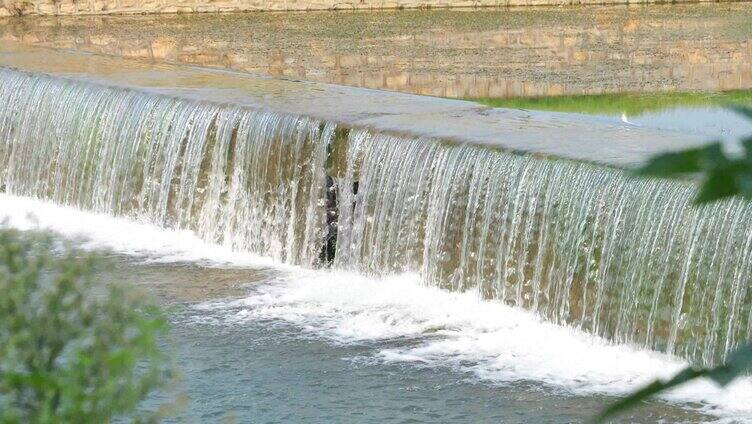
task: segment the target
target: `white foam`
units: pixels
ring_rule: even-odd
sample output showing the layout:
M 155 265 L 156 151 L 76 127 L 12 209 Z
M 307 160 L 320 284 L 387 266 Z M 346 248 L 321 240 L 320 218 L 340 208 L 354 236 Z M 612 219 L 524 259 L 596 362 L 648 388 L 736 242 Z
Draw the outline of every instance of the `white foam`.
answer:
M 229 248 L 204 242 L 193 233 L 186 230 L 170 230 L 132 220 L 78 210 L 74 208 L 60 206 L 46 201 L 21 197 L 0 193 L 0 225 L 25 230 L 44 230 L 53 232 L 66 238 L 78 240 L 82 248 L 89 249 L 110 250 L 122 254 L 135 256 L 146 262 L 193 262 L 208 266 L 281 267 L 282 265 L 271 259 L 248 253 L 234 251 Z
M 417 276 L 404 275 L 380 279 L 374 279 L 351 273 L 322 271 L 306 273 L 262 287 L 245 299 L 199 305 L 203 310 L 224 311 L 227 322 L 238 323 L 259 319 L 281 319 L 295 324 L 308 331 L 340 343 L 399 340 L 400 343 L 381 343 L 377 355 L 382 361 L 415 363 L 424 366 L 446 366 L 473 372 L 479 380 L 499 384 L 523 380 L 532 381 L 558 390 L 581 395 L 596 394 L 619 395 L 627 393 L 655 379 L 668 377 L 687 365 L 684 361 L 651 351 L 613 344 L 580 331 L 544 322 L 532 313 L 495 302 L 481 300 L 473 293 L 453 293 L 420 285 Z M 702 381 L 683 387 L 664 396 L 665 400 L 678 404 L 700 403 L 702 412 L 711 413 L 728 422 L 752 421 L 752 381 L 743 378 L 724 390 L 709 381 Z
M 47 202 L 0 194 L 0 223 L 23 230 L 40 229 L 52 231 L 64 237 L 79 239 L 85 248 L 106 249 L 159 262 L 198 262 L 205 265 L 268 266 L 286 270 L 278 280 L 256 288 L 248 297 L 239 300 L 201 304 L 196 308 L 216 312 L 227 323 L 238 324 L 257 319 L 280 319 L 298 326 L 318 337 L 324 337 L 336 343 L 377 343 L 377 356 L 380 361 L 414 363 L 423 366 L 447 366 L 473 372 L 480 380 L 500 384 L 526 380 L 575 394 L 624 394 L 656 378 L 668 377 L 686 365 L 684 361 L 654 352 L 611 344 L 604 340 L 572 329 L 543 322 L 532 313 L 493 302 L 480 300 L 474 293 L 452 293 L 420 285 L 418 276 L 403 275 L 377 279 L 346 272 L 312 271 L 282 265 L 268 259 L 203 242 L 190 232 L 167 230 L 150 225 L 55 205 Z M 664 399 L 677 404 L 701 403 L 703 412 L 713 413 L 726 422 L 752 422 L 752 381 L 745 377 L 723 390 L 704 380 L 667 394 Z

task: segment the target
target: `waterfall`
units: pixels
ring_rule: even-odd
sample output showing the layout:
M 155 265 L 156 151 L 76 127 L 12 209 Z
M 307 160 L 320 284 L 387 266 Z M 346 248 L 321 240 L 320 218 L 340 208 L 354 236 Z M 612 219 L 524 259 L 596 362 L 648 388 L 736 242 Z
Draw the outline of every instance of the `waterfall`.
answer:
M 326 234 L 326 216 L 322 204 L 326 196 L 325 165 L 328 141 L 333 136 L 334 126 L 310 119 L 147 94 L 139 92 L 5 70 L 0 70 L 0 165 L 3 171 L 0 180 L 9 193 L 46 199 L 88 210 L 129 217 L 170 228 L 193 230 L 205 240 L 273 257 L 282 261 L 312 266 L 317 264 L 321 241 Z
M 702 363 L 714 363 L 736 344 L 752 337 L 752 291 L 748 290 L 752 276 L 752 206 L 733 200 L 696 208 L 690 206 L 695 189 L 687 183 L 630 178 L 622 171 L 584 163 L 522 156 L 470 145 L 447 144 L 435 140 L 402 138 L 357 129 L 349 134 L 346 168 L 340 175 L 340 220 L 336 266 L 368 272 L 418 272 L 427 283 L 453 290 L 478 290 L 480 295 L 536 311 L 553 322 L 571 325 L 611 339 L 680 355 Z M 357 180 L 357 193 L 350 189 Z
M 331 266 L 371 274 L 416 272 L 429 284 L 452 290 L 476 290 L 482 296 L 532 310 L 553 322 L 570 325 L 613 340 L 673 353 L 707 365 L 719 361 L 735 344 L 752 337 L 752 291 L 748 289 L 752 274 L 752 206 L 735 200 L 692 208 L 693 186 L 688 182 L 633 179 L 620 170 L 587 163 L 514 154 L 491 148 L 423 138 L 400 137 L 371 130 L 353 129 L 310 118 L 160 95 L 136 90 L 0 69 L 0 183 L 5 191 L 172 228 L 192 230 L 205 240 L 310 267 L 323 266 L 322 252 L 336 236 L 336 252 Z

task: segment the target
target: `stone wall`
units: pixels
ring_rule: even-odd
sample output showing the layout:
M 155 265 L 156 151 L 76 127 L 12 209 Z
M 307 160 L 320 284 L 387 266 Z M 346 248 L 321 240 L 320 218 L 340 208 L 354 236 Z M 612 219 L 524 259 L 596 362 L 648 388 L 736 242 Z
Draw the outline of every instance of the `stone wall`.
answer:
M 675 3 L 675 0 L 0 0 L 0 16 L 41 15 L 69 15 L 119 14 L 172 13 L 258 11 L 344 10 L 363 9 L 400 9 L 405 8 L 416 9 L 466 7 L 488 7 L 585 4 L 634 4 L 657 3 Z M 683 0 L 689 2 L 713 2 L 717 0 Z
M 0 40 L 146 60 L 206 66 L 281 77 L 456 98 L 483 97 L 503 98 L 595 94 L 618 92 L 721 91 L 752 88 L 752 5 L 737 3 L 733 4 L 678 5 L 670 7 L 536 8 L 477 12 L 444 10 L 367 13 L 226 14 L 62 17 L 39 17 L 0 20 Z

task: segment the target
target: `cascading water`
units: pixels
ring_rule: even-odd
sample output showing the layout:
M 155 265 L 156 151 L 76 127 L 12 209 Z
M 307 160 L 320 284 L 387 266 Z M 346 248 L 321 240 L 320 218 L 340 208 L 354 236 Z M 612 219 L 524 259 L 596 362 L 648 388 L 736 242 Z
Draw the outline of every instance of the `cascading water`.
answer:
M 482 295 L 531 309 L 558 323 L 567 323 L 611 339 L 678 354 L 706 364 L 719 360 L 733 345 L 752 337 L 752 291 L 747 290 L 752 278 L 752 206 L 736 200 L 698 208 L 690 207 L 694 189 L 685 183 L 632 179 L 619 170 L 568 161 L 544 160 L 467 145 L 451 145 L 432 140 L 402 138 L 360 130 L 350 132 L 345 170 L 341 181 L 337 266 L 371 272 L 418 272 L 426 282 L 453 290 L 478 289 Z M 358 181 L 357 193 L 347 189 Z
M 533 310 L 555 322 L 570 324 L 612 339 L 679 354 L 702 363 L 715 363 L 736 343 L 752 336 L 750 277 L 752 273 L 752 208 L 744 202 L 729 201 L 699 208 L 691 208 L 692 187 L 685 183 L 630 179 L 621 171 L 589 164 L 516 155 L 488 148 L 423 139 L 402 138 L 365 130 L 348 130 L 317 120 L 165 96 L 9 70 L 0 70 L 0 181 L 6 192 L 52 200 L 57 203 L 142 220 L 172 228 L 190 229 L 206 240 L 307 266 L 319 266 L 333 216 L 331 181 L 337 193 L 335 266 L 367 273 L 418 272 L 427 283 L 453 290 L 477 289 L 481 295 Z
M 312 266 L 318 262 L 320 240 L 326 235 L 326 216 L 322 207 L 326 194 L 326 147 L 335 127 L 310 119 L 152 95 L 138 92 L 10 71 L 0 71 L 0 165 L 3 171 L 2 182 L 7 192 L 52 200 L 61 204 L 148 221 L 166 227 L 193 230 L 206 240 L 273 257 L 283 261 Z

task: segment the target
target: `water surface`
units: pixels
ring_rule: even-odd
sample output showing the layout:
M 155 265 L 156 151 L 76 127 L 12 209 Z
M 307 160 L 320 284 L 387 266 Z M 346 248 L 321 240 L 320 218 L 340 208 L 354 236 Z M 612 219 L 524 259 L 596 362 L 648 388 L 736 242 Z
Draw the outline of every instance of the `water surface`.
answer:
M 665 375 L 682 366 L 681 361 L 643 350 L 613 345 L 569 328 L 544 323 L 528 312 L 479 299 L 471 293 L 452 293 L 420 285 L 410 274 L 380 280 L 341 272 L 302 270 L 204 243 L 189 234 L 52 205 L 44 202 L 2 195 L 4 225 L 22 229 L 43 229 L 84 248 L 102 252 L 115 261 L 116 267 L 102 278 L 131 281 L 155 292 L 169 312 L 173 329 L 168 344 L 183 377 L 169 393 L 188 398 L 176 422 L 204 422 L 208 421 L 341 423 L 356 422 L 463 422 L 556 423 L 583 422 L 617 395 L 657 375 Z M 707 382 L 676 392 L 662 401 L 653 401 L 623 418 L 620 422 L 739 422 L 749 419 L 752 382 L 740 381 L 729 392 L 719 391 Z M 165 398 L 161 394 L 145 402 L 144 409 Z

